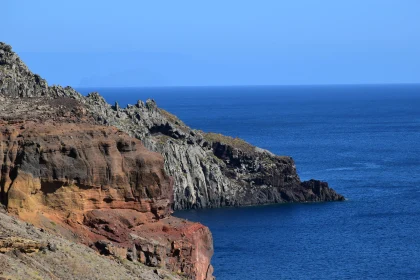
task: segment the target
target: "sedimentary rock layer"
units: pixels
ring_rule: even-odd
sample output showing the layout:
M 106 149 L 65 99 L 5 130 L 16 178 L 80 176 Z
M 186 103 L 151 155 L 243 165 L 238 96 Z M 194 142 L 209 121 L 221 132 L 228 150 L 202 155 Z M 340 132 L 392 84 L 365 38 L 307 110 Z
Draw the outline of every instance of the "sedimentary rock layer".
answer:
M 129 280 L 142 279 L 146 280 L 169 279 L 183 279 L 182 277 L 162 268 L 150 267 L 143 265 L 138 262 L 125 261 L 117 258 L 105 257 L 98 254 L 97 251 L 82 244 L 76 243 L 48 232 L 43 229 L 35 227 L 19 220 L 7 214 L 0 205 L 0 279 L 47 279 L 55 280 L 59 279 L 74 280 L 78 279 L 82 280 L 95 279 Z M 54 227 L 59 228 L 59 224 Z
M 147 148 L 164 155 L 166 173 L 174 178 L 174 209 L 198 208 L 263 204 L 270 203 L 344 200 L 344 197 L 338 194 L 325 183 L 301 183 L 293 159 L 286 156 L 277 156 L 267 151 L 253 146 L 240 139 L 236 139 L 213 133 L 207 133 L 189 128 L 181 120 L 157 106 L 153 100 L 149 100 L 145 103 L 141 101 L 123 108 L 109 105 L 99 94 L 93 93 L 84 97 L 69 87 L 63 88 L 58 86 L 48 87 L 46 82 L 40 76 L 32 74 L 19 58 L 8 46 L 3 44 L 0 48 L 0 64 L 2 68 L 0 75 L 0 92 L 5 96 L 22 99 L 36 97 L 73 99 L 83 104 L 83 109 L 95 123 L 114 126 L 142 141 Z M 317 185 L 316 189 L 311 187 Z
M 0 199 L 10 212 L 29 222 L 74 241 L 81 242 L 107 255 L 169 270 L 189 279 L 212 279 L 211 257 L 213 253 L 212 238 L 207 227 L 170 216 L 172 209 L 249 205 L 270 203 L 343 200 L 344 198 L 321 181 L 300 182 L 292 157 L 274 155 L 268 151 L 257 148 L 239 139 L 191 129 L 176 117 L 162 109 L 152 100 L 121 108 L 116 104 L 112 107 L 96 92 L 84 97 L 70 87 L 50 86 L 39 75 L 33 74 L 8 45 L 0 43 Z M 0 249 L 6 253 L 20 251 L 35 253 L 45 247 L 44 243 L 21 236 L 0 237 Z
M 66 123 L 47 121 L 40 123 L 33 121 L 7 121 L 0 124 L 0 157 L 3 161 L 1 165 L 0 185 L 1 189 L 0 196 L 8 211 L 27 221 L 44 228 L 58 231 L 61 235 L 97 248 L 102 253 L 143 263 L 147 265 L 166 268 L 191 279 L 211 279 L 212 270 L 210 261 L 213 251 L 211 234 L 207 228 L 200 224 L 188 222 L 170 216 L 173 190 L 171 178 L 165 174 L 162 155 L 147 150 L 139 140 L 131 137 L 115 128 L 81 123 Z

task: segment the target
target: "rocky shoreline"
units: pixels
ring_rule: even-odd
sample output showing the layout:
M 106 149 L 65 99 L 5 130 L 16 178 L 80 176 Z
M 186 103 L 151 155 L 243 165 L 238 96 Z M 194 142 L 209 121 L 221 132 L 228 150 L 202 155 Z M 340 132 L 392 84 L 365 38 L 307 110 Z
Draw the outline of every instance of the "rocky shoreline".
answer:
M 72 242 L 85 244 L 106 256 L 160 268 L 160 274 L 176 273 L 170 277 L 182 277 L 190 279 L 213 279 L 210 261 L 213 253 L 212 237 L 208 228 L 198 223 L 192 223 L 171 216 L 172 210 L 292 202 L 339 201 L 345 200 L 324 182 L 313 180 L 301 183 L 292 157 L 274 155 L 268 151 L 253 146 L 240 139 L 191 129 L 175 116 L 158 107 L 152 99 L 122 108 L 117 104 L 110 106 L 97 92 L 84 96 L 69 87 L 49 86 L 39 75 L 33 74 L 8 45 L 0 42 L 0 151 L 2 162 L 0 181 L 0 200 L 8 212 L 43 229 L 61 236 Z M 5 264 L 13 261 L 12 250 L 6 252 Z M 0 253 L 3 240 L 0 234 Z M 41 254 L 39 250 L 31 254 Z

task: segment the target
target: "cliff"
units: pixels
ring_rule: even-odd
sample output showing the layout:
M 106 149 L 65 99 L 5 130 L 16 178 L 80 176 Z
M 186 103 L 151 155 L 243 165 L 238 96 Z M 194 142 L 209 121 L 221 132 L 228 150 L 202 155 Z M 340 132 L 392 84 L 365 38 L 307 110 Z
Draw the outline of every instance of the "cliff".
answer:
M 189 128 L 173 115 L 157 107 L 156 103 L 152 99 L 146 102 L 138 101 L 136 105 L 129 105 L 123 109 L 116 105 L 110 107 L 98 93 L 91 93 L 84 100 L 86 106 L 98 123 L 115 126 L 135 137 L 142 140 L 146 147 L 162 154 L 165 159 L 165 169 L 168 174 L 174 177 L 175 182 L 174 197 L 174 209 L 181 209 L 249 205 L 290 202 L 325 201 L 343 200 L 344 198 L 329 187 L 327 183 L 313 180 L 302 183 L 297 174 L 293 158 L 285 156 L 277 156 L 265 150 L 253 146 L 242 140 L 212 133 L 207 133 Z
M 0 45 L 0 161 L 1 166 L 0 181 L 0 199 L 10 213 L 41 228 L 57 234 L 73 242 L 83 243 L 105 255 L 121 260 L 128 260 L 169 271 L 189 279 L 213 279 L 210 261 L 213 251 L 212 237 L 208 228 L 200 224 L 185 221 L 171 216 L 173 200 L 173 179 L 165 173 L 163 156 L 145 148 L 141 141 L 112 126 L 98 125 L 79 94 L 69 89 L 47 86 L 45 81 L 29 72 L 26 67 L 8 46 Z M 21 250 L 21 243 L 29 243 L 30 253 L 36 253 L 46 245 L 19 235 L 0 236 L 0 243 L 5 253 L 13 254 Z
M 0 43 L 0 199 L 10 213 L 41 228 L 57 234 L 73 242 L 80 242 L 108 256 L 160 268 L 190 279 L 212 279 L 211 257 L 213 253 L 212 237 L 207 227 L 170 216 L 173 209 L 250 205 L 271 203 L 344 200 L 327 183 L 314 180 L 301 182 L 291 157 L 278 156 L 238 139 L 191 129 L 176 117 L 157 106 L 152 99 L 122 108 L 110 105 L 96 92 L 83 97 L 70 87 L 50 86 L 38 75 L 32 73 L 8 45 Z M 5 254 L 10 254 L 10 246 L 18 236 L 0 237 L 0 244 L 6 244 Z M 30 247 L 39 250 L 45 245 L 29 240 Z M 11 248 L 14 254 L 26 240 Z
M 4 209 L 0 206 L 0 279 L 49 279 L 53 280 L 60 279 L 72 280 L 81 279 L 104 279 L 127 280 L 143 279 L 145 280 L 172 279 L 182 279 L 181 277 L 162 268 L 150 267 L 143 265 L 138 262 L 134 262 L 113 258 L 104 257 L 100 255 L 93 249 L 81 244 L 76 243 L 23 222 L 7 214 Z
M 45 81 L 38 76 L 32 74 L 22 62 L 17 57 L 7 59 L 8 68 L 16 69 L 9 79 L 14 82 L 4 82 L 0 87 L 0 91 L 14 98 L 48 96 L 49 98 L 66 97 L 80 101 L 98 124 L 116 127 L 136 138 L 141 140 L 148 149 L 162 154 L 165 160 L 165 172 L 174 178 L 174 209 L 179 209 L 233 206 L 291 202 L 336 201 L 344 200 L 343 196 L 339 195 L 324 182 L 313 180 L 306 182 L 301 182 L 292 158 L 287 156 L 277 156 L 265 150 L 253 146 L 242 140 L 212 133 L 207 133 L 189 128 L 183 122 L 173 115 L 158 107 L 153 100 L 139 101 L 134 105 L 129 105 L 125 108 L 120 108 L 117 103 L 112 107 L 97 93 L 92 93 L 85 97 L 70 88 L 48 87 Z

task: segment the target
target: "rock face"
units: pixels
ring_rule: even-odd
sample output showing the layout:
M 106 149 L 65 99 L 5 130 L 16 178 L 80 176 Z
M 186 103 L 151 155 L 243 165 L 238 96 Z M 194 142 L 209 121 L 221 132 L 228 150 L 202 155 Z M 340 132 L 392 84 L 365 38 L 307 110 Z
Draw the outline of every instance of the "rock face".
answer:
M 146 102 L 138 101 L 136 105 L 129 105 L 123 110 L 118 105 L 110 106 L 98 93 L 91 93 L 82 100 L 94 119 L 101 124 L 115 126 L 143 142 L 147 148 L 162 154 L 165 160 L 165 171 L 174 178 L 174 209 L 205 208 L 291 202 L 339 201 L 344 200 L 344 196 L 339 195 L 324 182 L 312 180 L 308 182 L 301 182 L 292 158 L 287 156 L 277 156 L 265 150 L 253 146 L 240 139 L 212 133 L 207 133 L 189 128 L 174 116 L 157 106 L 153 99 Z M 320 187 L 319 192 L 312 188 L 313 183 Z
M 172 186 L 169 178 L 163 171 L 163 160 L 160 155 L 146 150 L 140 141 L 120 132 L 116 128 L 79 124 L 55 123 L 45 122 L 41 124 L 32 122 L 25 122 L 17 125 L 3 124 L 0 129 L 0 141 L 1 145 L 0 156 L 4 161 L 2 165 L 2 173 L 0 178 L 2 199 L 11 211 L 38 211 L 38 207 L 46 203 L 48 207 L 70 211 L 92 209 L 117 208 L 126 208 L 154 215 L 148 219 L 166 217 L 170 212 Z M 29 197 L 22 197 L 22 194 L 29 194 Z
M 68 88 L 48 87 L 35 75 L 31 74 L 14 53 L 5 45 L 0 45 L 1 76 L 0 113 L 0 200 L 9 212 L 44 229 L 54 232 L 72 241 L 84 243 L 104 254 L 120 260 L 128 260 L 169 271 L 189 279 L 213 279 L 210 262 L 213 251 L 212 237 L 208 228 L 200 224 L 185 221 L 171 216 L 173 200 L 173 179 L 164 171 L 164 160 L 162 156 L 145 148 L 141 141 L 112 126 L 99 125 L 80 95 Z M 19 251 L 35 252 L 46 245 L 18 235 L 0 241 L 0 252 Z
M 10 212 L 40 227 L 56 233 L 70 240 L 83 243 L 106 255 L 172 271 L 188 279 L 213 279 L 210 261 L 213 252 L 212 237 L 207 227 L 170 216 L 172 209 L 216 207 L 288 202 L 332 201 L 345 199 L 325 183 L 314 180 L 301 183 L 292 158 L 274 155 L 238 139 L 191 129 L 174 116 L 158 107 L 152 99 L 122 108 L 110 105 L 96 92 L 84 97 L 70 87 L 50 86 L 39 76 L 32 73 L 7 44 L 0 43 L 0 199 Z M 22 236 L 11 236 L 15 239 L 2 240 L 3 248 L 37 250 L 46 245 Z
M 210 260 L 213 253 L 212 240 L 209 230 L 200 224 L 191 223 L 170 216 L 172 199 L 172 181 L 164 172 L 163 159 L 159 154 L 148 151 L 139 140 L 132 138 L 115 128 L 81 123 L 66 123 L 46 121 L 42 123 L 27 121 L 14 123 L 2 123 L 0 130 L 0 156 L 3 160 L 0 181 L 2 202 L 7 206 L 9 212 L 44 228 L 56 229 L 58 225 L 62 234 L 70 238 L 74 234 L 74 240 L 95 246 L 103 253 L 124 259 L 128 258 L 151 266 L 166 268 L 192 279 L 211 279 L 211 271 Z M 105 242 L 107 250 L 100 246 Z
M 42 229 L 36 228 L 9 215 L 0 206 L 0 279 L 49 279 L 53 280 L 62 279 L 100 279 L 127 280 L 142 279 L 146 280 L 169 279 L 182 279 L 181 277 L 162 268 L 149 267 L 136 262 L 126 261 L 115 258 L 105 257 L 100 255 L 93 249 L 81 244 L 75 243 L 66 239 L 50 233 Z
M 14 52 L 13 53 L 10 46 L 0 42 L 0 94 L 5 94 L 13 98 L 41 96 L 47 95 L 48 91 L 48 86 L 46 81 L 42 79 L 39 75 L 33 74 Z
M 8 238 L 0 239 L 0 253 L 5 253 L 13 251 L 17 251 L 25 253 L 31 253 L 38 252 L 42 249 L 47 247 L 47 243 L 43 242 L 36 241 L 19 237 L 6 237 Z
M 84 104 L 85 109 L 98 124 L 114 126 L 134 137 L 141 140 L 147 148 L 163 155 L 165 162 L 165 172 L 174 178 L 174 209 L 181 209 L 248 205 L 289 202 L 324 201 L 335 201 L 344 200 L 344 197 L 338 194 L 325 183 L 315 183 L 322 189 L 315 193 L 311 183 L 302 183 L 296 172 L 296 168 L 292 157 L 277 156 L 265 150 L 254 147 L 242 140 L 211 133 L 207 133 L 189 128 L 173 115 L 157 107 L 156 103 L 152 99 L 145 102 L 139 101 L 134 105 L 129 105 L 125 108 L 120 108 L 117 104 L 110 106 L 98 93 L 91 93 L 86 98 L 70 88 L 52 87 L 43 87 L 45 81 L 30 73 L 25 66 L 13 52 L 7 50 L 7 45 L 0 46 L 3 52 L 0 62 L 5 67 L 19 73 L 6 75 L 10 82 L 3 82 L 0 88 L 8 88 L 0 91 L 12 97 L 47 96 L 51 98 L 65 97 L 74 99 Z M 18 90 L 22 87 L 10 86 L 18 82 L 35 89 L 29 92 Z

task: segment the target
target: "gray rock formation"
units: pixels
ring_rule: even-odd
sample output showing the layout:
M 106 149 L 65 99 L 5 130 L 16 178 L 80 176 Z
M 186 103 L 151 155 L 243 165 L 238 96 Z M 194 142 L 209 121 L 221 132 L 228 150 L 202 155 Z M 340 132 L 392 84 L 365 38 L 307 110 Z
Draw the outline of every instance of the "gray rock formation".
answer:
M 158 107 L 153 100 L 139 101 L 134 105 L 129 105 L 125 108 L 110 105 L 97 93 L 92 93 L 85 97 L 69 87 L 64 88 L 57 86 L 48 87 L 46 81 L 31 72 L 7 44 L 0 43 L 0 81 L 0 95 L 16 98 L 38 97 L 55 98 L 62 97 L 76 99 L 86 105 L 86 110 L 98 124 L 114 126 L 134 137 L 140 139 L 148 149 L 161 153 L 165 157 L 165 171 L 174 178 L 174 209 L 198 208 L 249 205 L 273 203 L 319 201 L 337 201 L 344 200 L 343 196 L 339 195 L 324 182 L 317 181 L 301 182 L 292 157 L 277 156 L 265 150 L 253 146 L 240 139 L 191 129 L 175 116 Z

